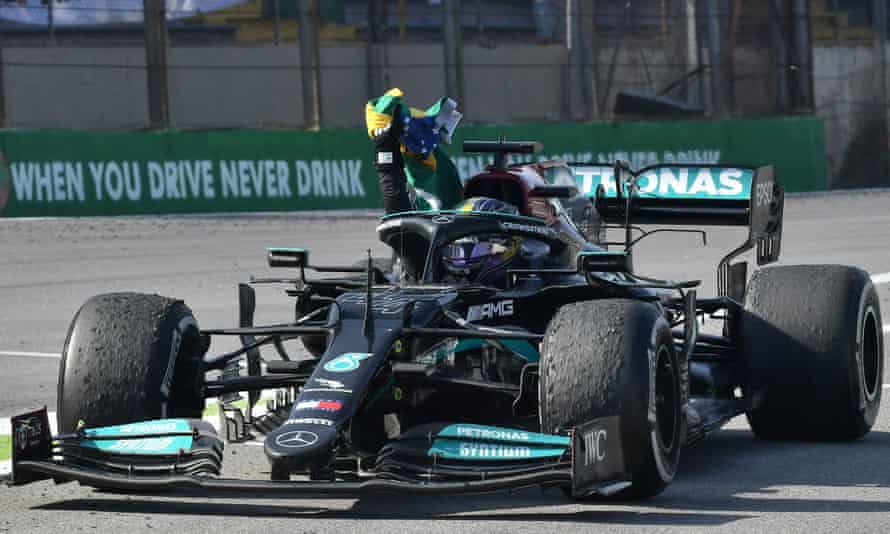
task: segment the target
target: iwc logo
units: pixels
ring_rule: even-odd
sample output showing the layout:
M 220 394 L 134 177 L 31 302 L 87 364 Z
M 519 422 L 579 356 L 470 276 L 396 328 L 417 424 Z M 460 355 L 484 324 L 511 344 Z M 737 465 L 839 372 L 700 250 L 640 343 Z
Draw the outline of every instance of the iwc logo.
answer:
M 0 213 L 1 215 L 7 205 L 12 186 L 11 185 L 10 170 L 4 154 L 0 149 Z

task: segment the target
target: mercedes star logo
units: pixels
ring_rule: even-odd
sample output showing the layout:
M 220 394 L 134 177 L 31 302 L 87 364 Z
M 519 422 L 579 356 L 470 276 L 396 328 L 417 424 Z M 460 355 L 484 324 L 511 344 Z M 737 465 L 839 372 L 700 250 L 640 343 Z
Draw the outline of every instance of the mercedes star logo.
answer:
M 450 215 L 438 215 L 432 218 L 432 222 L 436 224 L 449 224 L 454 221 L 454 217 Z
M 310 431 L 305 431 L 301 430 L 297 431 L 286 432 L 277 436 L 275 441 L 278 446 L 289 448 L 300 448 L 310 446 L 314 444 L 318 441 L 318 435 Z

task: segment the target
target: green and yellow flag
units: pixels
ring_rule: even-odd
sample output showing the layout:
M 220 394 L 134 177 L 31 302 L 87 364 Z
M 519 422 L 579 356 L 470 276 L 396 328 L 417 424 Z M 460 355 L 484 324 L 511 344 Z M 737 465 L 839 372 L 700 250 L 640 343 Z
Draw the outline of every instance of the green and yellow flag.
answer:
M 401 104 L 402 109 L 409 112 L 412 119 L 407 126 L 401 144 L 407 180 L 417 193 L 417 201 L 418 209 L 450 209 L 462 200 L 462 184 L 455 166 L 448 155 L 442 148 L 438 132 L 435 131 L 434 120 L 447 98 L 442 98 L 425 110 L 408 107 L 404 101 L 404 94 L 399 88 L 393 88 L 380 97 L 370 100 L 365 107 L 366 126 L 370 137 L 373 137 L 372 131 L 387 127 L 393 119 L 393 112 L 396 106 Z

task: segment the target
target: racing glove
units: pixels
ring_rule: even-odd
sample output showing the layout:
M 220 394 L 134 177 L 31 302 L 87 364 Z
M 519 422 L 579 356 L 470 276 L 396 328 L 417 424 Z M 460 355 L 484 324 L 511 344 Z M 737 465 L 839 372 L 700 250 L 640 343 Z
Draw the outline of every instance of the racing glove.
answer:
M 393 119 L 387 127 L 378 129 L 372 132 L 374 145 L 374 163 L 379 175 L 380 189 L 386 213 L 392 213 L 412 210 L 413 206 L 408 191 L 407 178 L 404 171 L 404 163 L 400 147 L 400 140 L 404 127 L 402 116 L 402 109 L 400 104 L 393 109 Z

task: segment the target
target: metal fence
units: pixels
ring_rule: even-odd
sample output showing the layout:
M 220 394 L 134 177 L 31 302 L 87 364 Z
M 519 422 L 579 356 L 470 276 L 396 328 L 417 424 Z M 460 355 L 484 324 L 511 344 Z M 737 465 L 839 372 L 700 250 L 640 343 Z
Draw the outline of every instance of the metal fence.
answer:
M 887 178 L 886 0 L 208 0 L 0 0 L 0 124 L 10 127 L 98 128 L 102 129 L 256 127 L 314 128 L 360 125 L 364 101 L 398 85 L 420 106 L 446 93 L 462 103 L 468 122 L 494 122 L 755 117 L 814 113 L 825 118 L 831 172 L 845 185 L 870 185 Z

